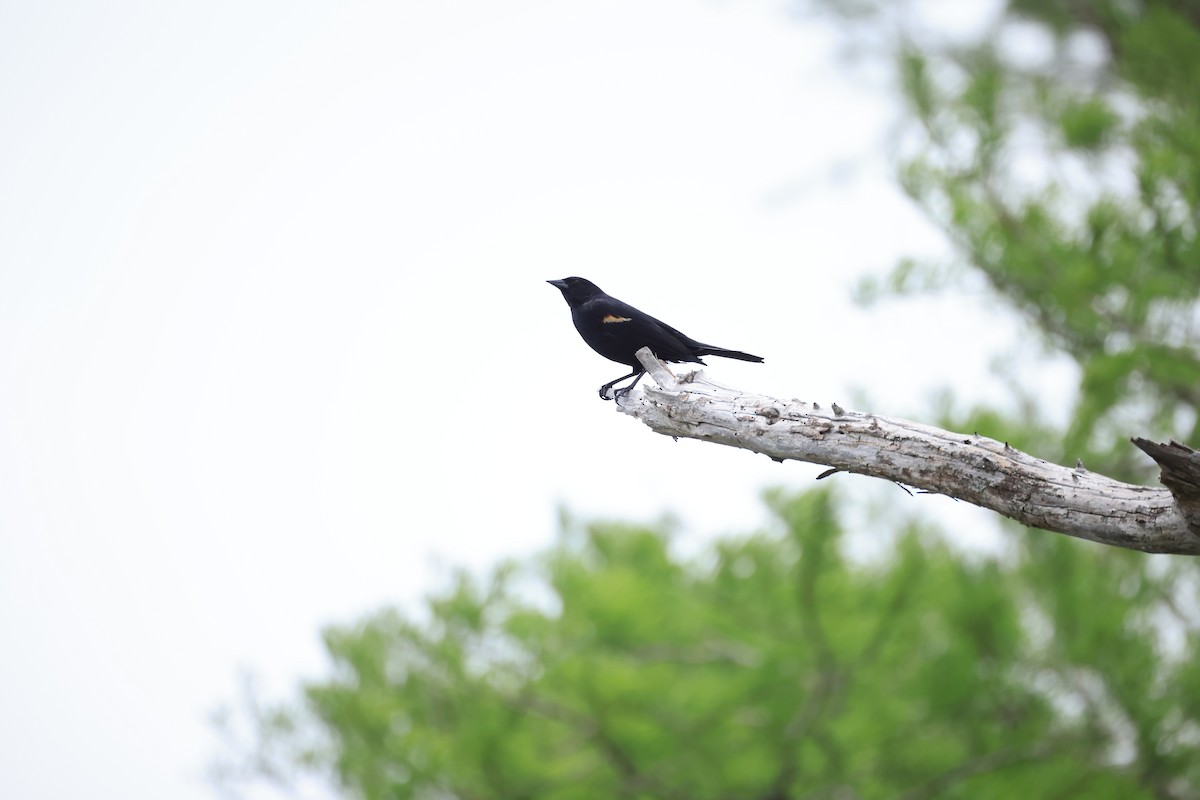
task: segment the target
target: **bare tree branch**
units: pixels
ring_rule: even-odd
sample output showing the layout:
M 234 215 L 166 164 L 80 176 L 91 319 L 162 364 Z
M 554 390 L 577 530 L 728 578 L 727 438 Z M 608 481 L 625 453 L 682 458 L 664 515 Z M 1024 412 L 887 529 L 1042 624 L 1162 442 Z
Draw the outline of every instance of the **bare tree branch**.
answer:
M 835 470 L 882 478 L 987 508 L 1030 526 L 1104 544 L 1146 552 L 1200 555 L 1200 454 L 1178 443 L 1159 446 L 1141 439 L 1134 442 L 1162 465 L 1164 489 L 1122 483 L 1088 471 L 1081 465 L 1071 468 L 1051 464 L 990 438 L 946 431 L 914 422 L 803 402 L 737 391 L 710 381 L 700 371 L 677 378 L 644 347 L 637 356 L 658 385 L 619 396 L 617 407 L 661 434 L 710 441 L 762 453 L 777 461 L 793 459 L 827 466 Z

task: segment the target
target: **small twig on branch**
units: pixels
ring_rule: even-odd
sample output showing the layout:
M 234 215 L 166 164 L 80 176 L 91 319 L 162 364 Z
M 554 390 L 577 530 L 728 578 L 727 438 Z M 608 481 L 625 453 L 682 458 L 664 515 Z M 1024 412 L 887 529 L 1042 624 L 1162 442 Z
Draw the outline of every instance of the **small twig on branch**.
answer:
M 741 392 L 712 382 L 700 371 L 676 378 L 646 347 L 637 356 L 658 386 L 649 386 L 619 398 L 617 407 L 662 434 L 714 442 L 759 452 L 779 461 L 791 459 L 827 466 L 834 470 L 887 479 L 930 493 L 941 494 L 992 510 L 1030 526 L 1109 545 L 1142 551 L 1200 555 L 1200 453 L 1180 444 L 1161 445 L 1135 438 L 1134 443 L 1161 464 L 1165 489 L 1121 483 L 1086 470 L 1051 464 L 990 438 L 951 432 L 905 420 L 836 408 L 833 414 L 812 403 Z

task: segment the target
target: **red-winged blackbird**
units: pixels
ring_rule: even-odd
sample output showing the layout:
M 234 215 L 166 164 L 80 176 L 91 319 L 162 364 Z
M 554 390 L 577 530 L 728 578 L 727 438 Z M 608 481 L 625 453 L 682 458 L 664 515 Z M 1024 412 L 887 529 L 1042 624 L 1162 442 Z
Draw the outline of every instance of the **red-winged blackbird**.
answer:
M 632 390 L 645 372 L 635 354 L 641 347 L 648 347 L 659 359 L 669 362 L 692 362 L 704 364 L 699 356 L 714 355 L 751 362 L 763 362 L 763 358 L 742 352 L 715 347 L 690 338 L 674 328 L 605 293 L 590 281 L 575 276 L 547 282 L 560 289 L 571 310 L 574 325 L 586 343 L 594 350 L 606 358 L 632 367 L 634 371 L 599 387 L 601 399 L 610 399 L 606 392 L 620 381 L 633 377 L 633 383 L 614 392 L 614 399 Z

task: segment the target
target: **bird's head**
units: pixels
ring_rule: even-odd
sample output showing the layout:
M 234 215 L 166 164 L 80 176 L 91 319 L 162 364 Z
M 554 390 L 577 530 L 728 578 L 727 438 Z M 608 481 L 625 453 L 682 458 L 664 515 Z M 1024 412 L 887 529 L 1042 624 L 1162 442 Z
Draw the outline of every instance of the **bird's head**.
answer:
M 568 277 L 563 279 L 546 281 L 561 291 L 566 302 L 573 307 L 595 296 L 603 294 L 601 289 L 586 279 L 578 277 Z

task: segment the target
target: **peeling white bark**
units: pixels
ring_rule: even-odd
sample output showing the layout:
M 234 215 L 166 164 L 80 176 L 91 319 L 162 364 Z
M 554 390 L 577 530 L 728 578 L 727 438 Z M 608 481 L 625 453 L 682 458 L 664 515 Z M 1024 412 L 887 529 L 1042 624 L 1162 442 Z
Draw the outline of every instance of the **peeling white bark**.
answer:
M 887 479 L 987 508 L 1027 525 L 1109 545 L 1148 552 L 1200 555 L 1200 526 L 1191 525 L 1187 498 L 1177 501 L 1167 467 L 1150 448 L 1166 446 L 1135 442 L 1164 466 L 1164 481 L 1171 489 L 1129 485 L 1085 470 L 1051 464 L 986 437 L 950 432 L 913 422 L 804 402 L 742 392 L 711 382 L 700 371 L 677 378 L 644 347 L 637 355 L 658 386 L 647 386 L 616 398 L 619 410 L 639 419 L 660 434 L 714 442 L 758 452 L 780 461 L 791 459 L 829 466 L 833 469 Z M 1172 458 L 1181 459 L 1200 475 L 1200 454 L 1178 444 Z

